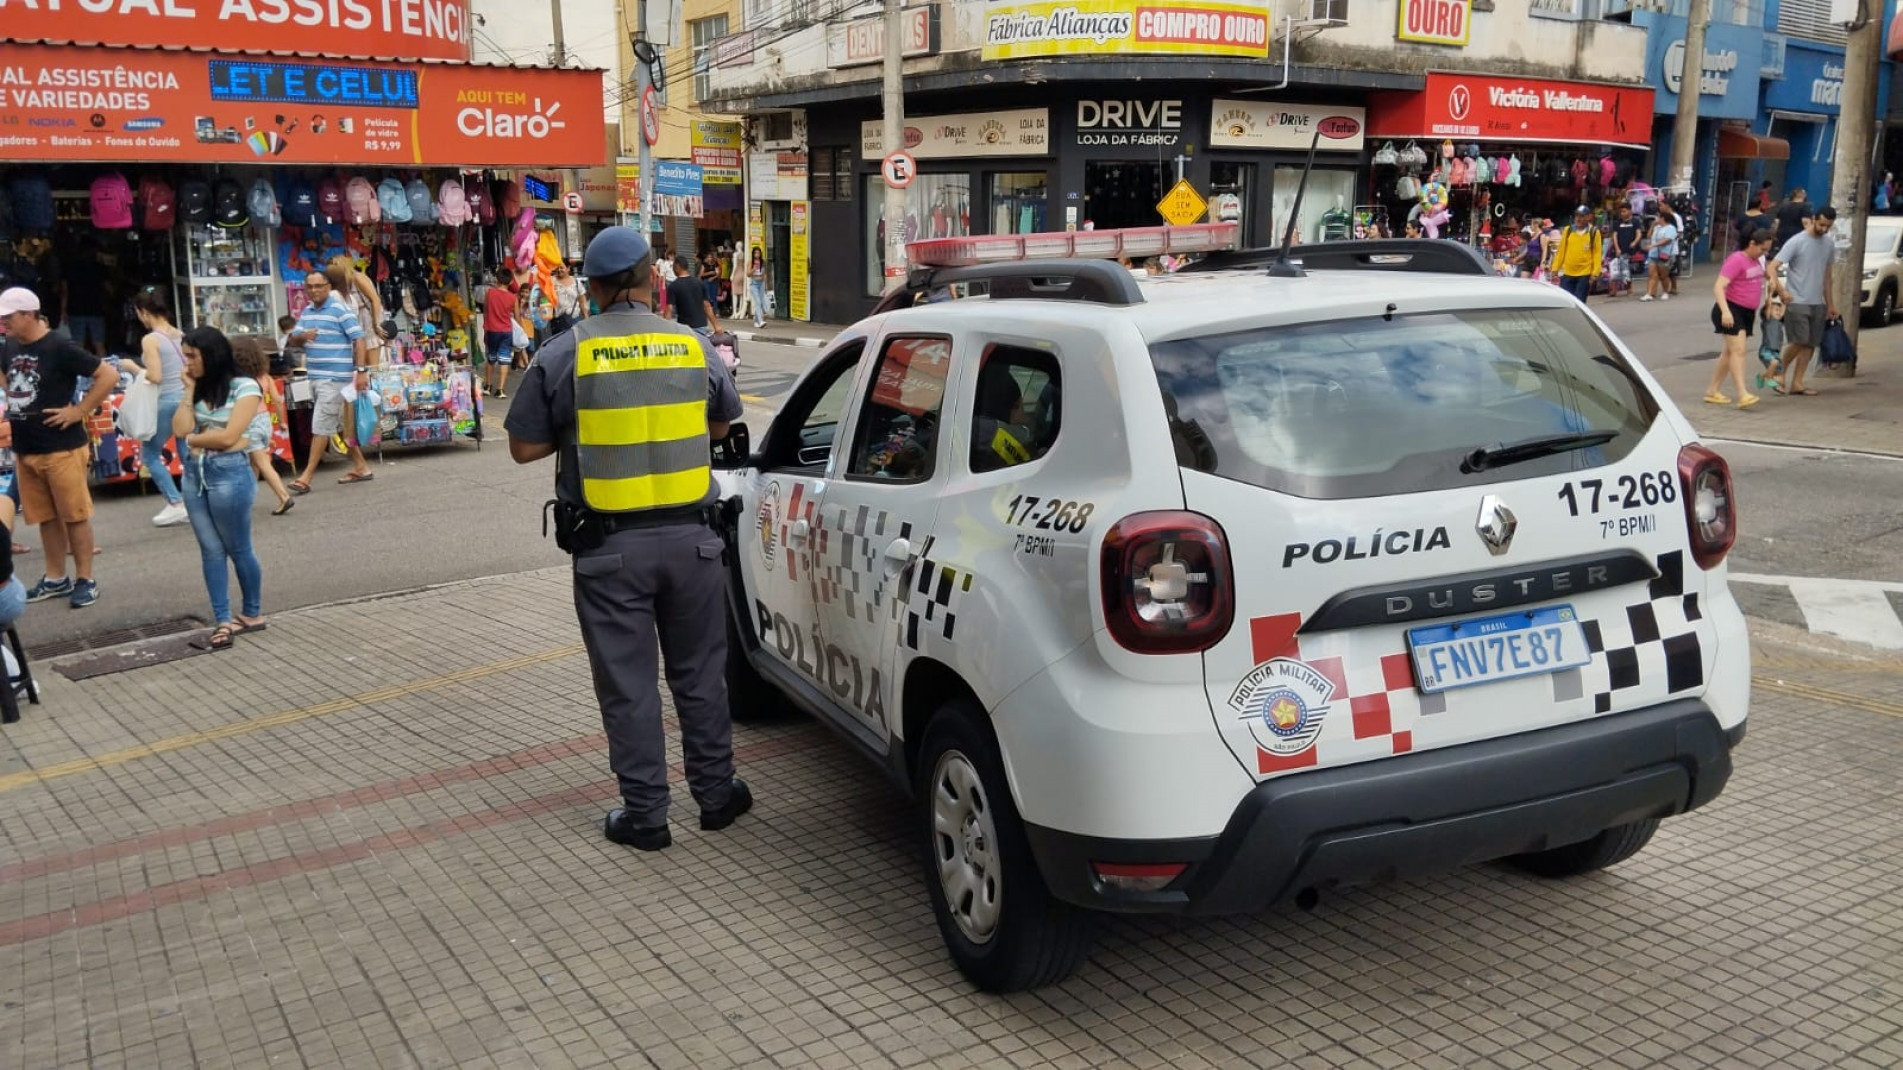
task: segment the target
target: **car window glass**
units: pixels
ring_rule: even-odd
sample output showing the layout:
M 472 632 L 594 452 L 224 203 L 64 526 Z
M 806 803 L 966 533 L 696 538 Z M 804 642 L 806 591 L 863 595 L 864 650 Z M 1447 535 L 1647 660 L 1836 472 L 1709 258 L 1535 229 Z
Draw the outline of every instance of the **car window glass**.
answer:
M 1160 343 L 1151 349 L 1180 464 L 1243 482 L 1312 498 L 1363 497 L 1518 479 L 1610 463 L 1627 454 L 1655 419 L 1657 406 L 1610 344 L 1577 309 L 1481 310 L 1283 326 Z M 1609 443 L 1502 468 L 1467 472 L 1460 462 L 1475 448 L 1556 434 L 1615 431 Z
M 896 337 L 886 341 L 859 421 L 847 476 L 888 482 L 916 482 L 929 479 L 934 470 L 938 428 L 947 384 L 952 347 L 951 339 L 940 337 Z
M 1057 359 L 1046 351 L 997 344 L 988 351 L 975 382 L 970 468 L 977 473 L 994 471 L 1035 461 L 1048 453 L 1058 434 L 1061 406 L 1061 381 Z
M 777 436 L 767 447 L 765 468 L 823 467 L 829 458 L 841 423 L 847 408 L 856 370 L 863 352 L 863 343 L 855 343 L 827 357 L 813 375 L 799 385 L 781 416 L 775 423 L 775 428 L 797 428 L 797 442 L 789 436 Z

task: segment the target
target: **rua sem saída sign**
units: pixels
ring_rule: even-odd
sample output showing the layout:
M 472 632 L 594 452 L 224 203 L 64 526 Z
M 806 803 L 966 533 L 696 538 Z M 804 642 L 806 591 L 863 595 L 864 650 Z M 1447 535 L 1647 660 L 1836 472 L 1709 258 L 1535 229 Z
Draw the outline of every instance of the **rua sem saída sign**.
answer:
M 0 45 L 0 156 L 28 160 L 585 167 L 601 164 L 606 150 L 598 71 L 235 58 L 225 55 L 70 46 Z

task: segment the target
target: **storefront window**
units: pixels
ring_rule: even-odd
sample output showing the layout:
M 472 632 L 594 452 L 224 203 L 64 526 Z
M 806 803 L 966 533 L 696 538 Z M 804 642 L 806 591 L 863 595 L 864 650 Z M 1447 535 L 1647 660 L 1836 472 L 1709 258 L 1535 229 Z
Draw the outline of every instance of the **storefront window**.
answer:
M 1352 231 L 1352 209 L 1354 205 L 1355 173 L 1350 171 L 1318 169 L 1310 173 L 1295 232 L 1299 242 L 1309 243 L 1350 237 Z M 1272 223 L 1274 230 L 1273 243 L 1279 245 L 1284 236 L 1302 178 L 1302 169 L 1295 167 L 1276 167 L 1273 176 Z
M 1164 164 L 1156 162 L 1089 161 L 1085 165 L 1086 202 L 1085 219 L 1097 229 L 1161 226 L 1163 222 L 1155 207 L 1171 183 L 1166 181 Z
M 990 234 L 1017 234 L 1046 232 L 1054 229 L 1047 219 L 1047 186 L 1045 173 L 996 173 L 990 176 Z
M 1209 222 L 1236 222 L 1246 245 L 1251 240 L 1252 196 L 1256 165 L 1218 161 L 1211 164 L 1211 177 Z
M 906 214 L 903 220 L 905 240 L 912 241 L 970 235 L 971 190 L 968 175 L 962 174 L 920 174 L 906 190 Z M 886 185 L 881 177 L 874 175 L 865 177 L 863 184 L 866 225 L 866 294 L 877 295 L 883 292 L 887 222 L 884 217 Z

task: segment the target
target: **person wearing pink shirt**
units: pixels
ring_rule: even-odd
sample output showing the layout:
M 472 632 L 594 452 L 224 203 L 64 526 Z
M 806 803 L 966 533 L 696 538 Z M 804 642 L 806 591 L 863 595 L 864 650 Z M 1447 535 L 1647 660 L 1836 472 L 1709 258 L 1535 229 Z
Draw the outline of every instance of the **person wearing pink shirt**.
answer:
M 1760 229 L 1749 235 L 1744 246 L 1726 259 L 1714 284 L 1713 326 L 1717 333 L 1723 336 L 1723 346 L 1709 387 L 1703 401 L 1712 404 L 1729 405 L 1733 400 L 1722 392 L 1723 381 L 1729 376 L 1738 392 L 1737 407 L 1743 409 L 1756 404 L 1761 398 L 1746 391 L 1745 364 L 1749 339 L 1764 299 L 1766 275 L 1765 256 L 1773 238 L 1770 230 Z

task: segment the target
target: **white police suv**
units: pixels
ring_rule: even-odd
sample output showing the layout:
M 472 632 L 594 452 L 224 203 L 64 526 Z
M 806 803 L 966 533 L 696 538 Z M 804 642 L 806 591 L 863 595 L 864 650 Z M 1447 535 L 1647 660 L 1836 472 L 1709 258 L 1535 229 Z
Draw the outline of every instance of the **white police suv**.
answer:
M 731 689 L 740 716 L 784 700 L 817 716 L 878 762 L 916 798 L 926 883 L 950 954 L 976 984 L 998 991 L 1062 979 L 1087 953 L 1093 912 L 1235 913 L 1341 886 L 1504 857 L 1547 877 L 1580 874 L 1624 860 L 1645 846 L 1661 819 L 1705 805 L 1724 787 L 1750 699 L 1746 627 L 1724 581 L 1736 521 L 1729 474 L 1629 351 L 1582 305 L 1552 286 L 1490 277 L 1479 258 L 1449 242 L 1357 242 L 1301 247 L 1301 269 L 1267 251 L 1219 252 L 1180 274 L 1145 279 L 1100 257 L 1226 246 L 1234 225 L 921 242 L 903 299 L 841 334 L 798 383 L 751 453 L 731 441 L 720 474 L 733 541 Z

